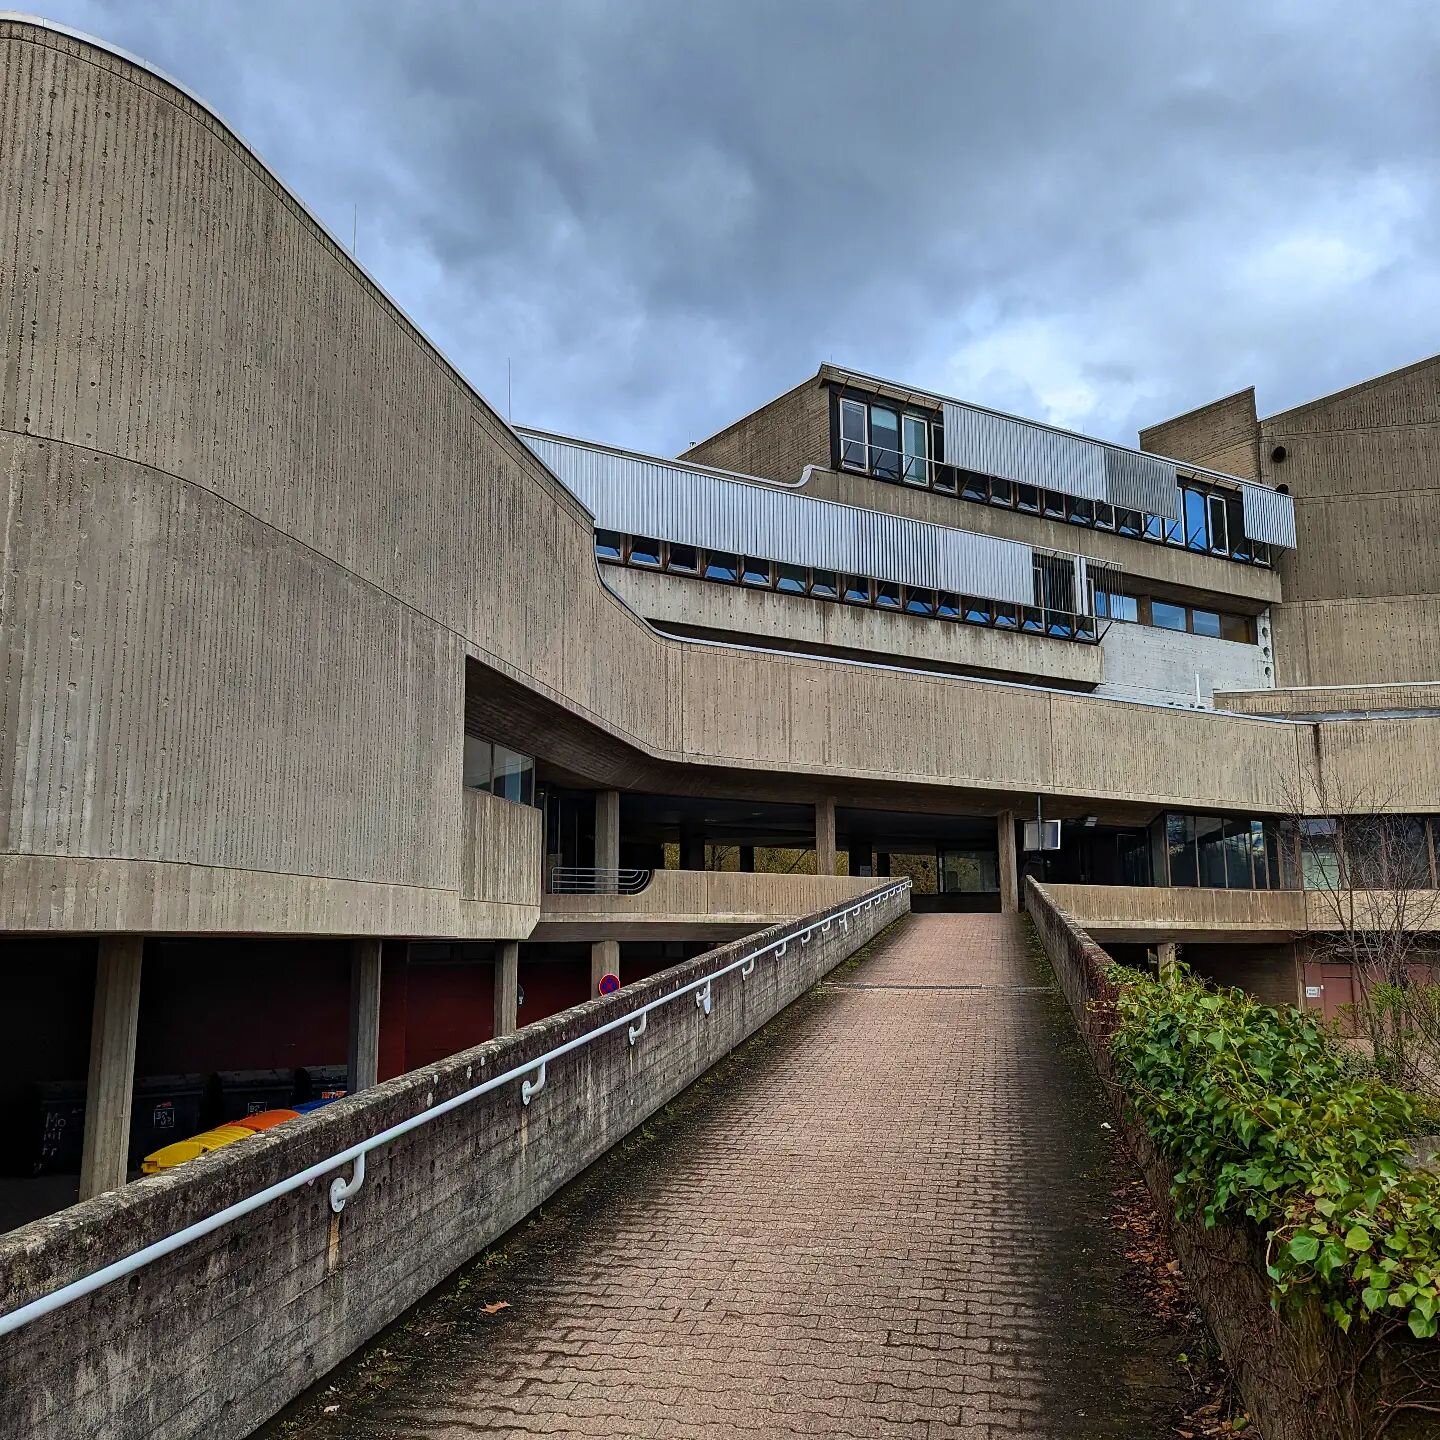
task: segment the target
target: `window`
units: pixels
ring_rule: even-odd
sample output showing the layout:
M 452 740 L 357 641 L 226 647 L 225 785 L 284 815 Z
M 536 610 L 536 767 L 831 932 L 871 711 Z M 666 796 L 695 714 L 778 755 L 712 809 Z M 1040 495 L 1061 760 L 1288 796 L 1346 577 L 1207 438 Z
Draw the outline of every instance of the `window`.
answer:
M 936 610 L 935 590 L 918 587 L 906 587 L 905 606 L 907 613 L 924 616 L 934 615 Z
M 1302 818 L 1299 822 L 1299 833 L 1302 887 L 1306 889 L 1337 889 L 1339 882 L 1339 860 L 1336 847 L 1337 822 L 1332 818 Z
M 956 494 L 958 486 L 958 477 L 954 468 L 944 464 L 944 428 L 942 422 L 932 421 L 930 425 L 930 454 L 933 488 L 944 493 Z
M 1192 629 L 1194 634 L 1215 638 L 1219 638 L 1221 634 L 1221 616 L 1216 612 L 1198 609 L 1194 609 L 1190 612 L 1192 619 Z
M 486 791 L 500 798 L 523 804 L 534 803 L 534 758 L 478 736 L 466 734 L 464 738 L 463 781 L 466 788 Z
M 1139 607 L 1137 597 L 1097 589 L 1095 596 L 1095 612 L 1098 617 L 1131 622 L 1137 622 L 1139 618 Z
M 960 597 L 952 592 L 940 591 L 938 597 L 937 614 L 943 618 L 956 619 L 960 617 Z
M 700 556 L 696 547 L 671 542 L 667 547 L 667 569 L 672 572 L 693 575 L 699 573 Z
M 899 583 L 884 581 L 875 581 L 875 603 L 877 608 L 888 609 L 901 609 L 900 587 Z
M 488 790 L 491 782 L 493 763 L 493 747 L 490 741 L 467 733 L 464 738 L 463 769 L 463 783 L 466 788 Z
M 974 472 L 966 471 L 963 475 L 963 485 L 962 492 L 965 498 L 976 501 L 983 502 L 988 501 L 989 495 L 989 481 L 987 477 Z
M 595 545 L 597 558 L 618 562 L 623 559 L 624 536 L 618 532 L 599 529 L 595 532 Z
M 742 583 L 756 587 L 769 588 L 772 582 L 770 561 L 746 555 L 744 559 L 741 574 Z
M 1185 606 L 1157 600 L 1151 600 L 1151 620 L 1153 625 L 1172 630 L 1183 631 L 1187 629 Z
M 733 583 L 737 580 L 739 572 L 739 559 L 736 555 L 723 552 L 707 551 L 705 557 L 706 562 L 704 572 L 705 578 L 716 581 Z
M 508 749 L 496 743 L 494 750 L 494 776 L 491 788 L 495 796 L 521 804 L 531 804 L 533 799 L 534 762 L 532 757 Z
M 965 597 L 963 603 L 963 617 L 968 623 L 987 625 L 991 623 L 992 617 L 992 612 L 989 600 L 977 597 Z
M 845 468 L 864 470 L 868 469 L 868 438 L 867 407 L 863 402 L 851 399 L 841 398 L 839 404 L 840 450 L 841 465 Z
M 846 602 L 861 605 L 869 605 L 872 599 L 871 582 L 866 576 L 845 576 L 843 597 Z
M 1033 560 L 1035 603 L 1045 609 L 1072 612 L 1077 608 L 1075 602 L 1075 564 L 1067 557 L 1034 554 Z
M 1048 518 L 1065 519 L 1067 512 L 1067 498 L 1063 493 L 1043 490 L 1043 513 Z
M 838 578 L 835 572 L 823 570 L 815 570 L 812 575 L 810 592 L 812 596 L 819 598 L 832 599 L 836 598 L 838 593 Z
M 1014 630 L 1019 628 L 1021 621 L 1020 612 L 1022 607 L 1013 603 L 997 603 L 995 607 L 994 625 L 998 628 Z
M 1225 496 L 1211 492 L 1207 498 L 1210 545 L 1212 552 L 1222 554 L 1229 554 L 1228 525 L 1228 517 Z
M 1116 512 L 1112 506 L 1103 502 L 1095 502 L 1095 511 L 1094 522 L 1097 529 L 1112 531 L 1116 528 Z
M 1240 643 L 1254 643 L 1252 624 L 1248 617 L 1223 613 L 1220 617 L 1221 627 L 1221 638 Z
M 806 567 L 785 563 L 778 563 L 776 567 L 777 575 L 776 589 L 788 594 L 805 594 L 807 590 L 808 573 Z
M 929 473 L 927 446 L 929 427 L 927 420 L 922 417 L 906 414 L 902 420 L 903 440 L 903 479 L 909 484 L 924 486 L 928 483 Z
M 1017 484 L 1016 489 L 1016 500 L 1017 508 L 1027 513 L 1039 513 L 1041 503 L 1039 487 L 1023 484 Z
M 871 468 L 876 477 L 897 481 L 900 477 L 901 447 L 898 415 L 894 410 L 873 404 L 870 408 L 870 420 Z
M 1072 496 L 1069 503 L 1069 513 L 1068 517 L 1071 523 L 1089 526 L 1094 524 L 1095 509 L 1094 504 L 1091 500 Z
M 1195 845 L 1195 817 L 1191 815 L 1171 814 L 1166 816 L 1166 839 L 1170 882 L 1171 886 L 1194 887 L 1199 884 Z
M 661 563 L 661 544 L 659 540 L 650 537 L 636 536 L 631 538 L 629 549 L 629 564 L 651 568 L 659 568 Z
M 1013 485 L 1009 480 L 992 477 L 990 483 L 990 503 L 1006 507 L 1011 507 L 1013 502 Z
M 1186 547 L 1195 550 L 1207 550 L 1209 546 L 1206 497 L 1203 492 L 1186 487 L 1183 491 L 1183 509 Z

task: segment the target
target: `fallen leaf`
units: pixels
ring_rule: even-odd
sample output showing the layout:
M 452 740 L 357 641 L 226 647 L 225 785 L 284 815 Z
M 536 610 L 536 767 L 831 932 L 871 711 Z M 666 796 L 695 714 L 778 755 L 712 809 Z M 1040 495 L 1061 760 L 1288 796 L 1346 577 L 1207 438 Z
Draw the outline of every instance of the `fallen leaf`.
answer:
M 484 1305 L 482 1308 L 485 1314 L 494 1314 L 507 1308 L 511 1308 L 509 1302 L 503 1300 Z
M 323 1407 L 323 1414 L 334 1414 L 339 1412 L 340 1408 L 339 1404 L 333 1404 Z

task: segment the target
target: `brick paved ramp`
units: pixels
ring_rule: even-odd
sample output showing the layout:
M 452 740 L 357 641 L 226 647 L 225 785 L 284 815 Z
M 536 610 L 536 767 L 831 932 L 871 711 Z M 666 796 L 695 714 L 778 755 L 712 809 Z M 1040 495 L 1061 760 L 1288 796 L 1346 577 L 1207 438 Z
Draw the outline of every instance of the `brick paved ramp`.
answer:
M 605 1175 L 501 1272 L 481 1270 L 389 1338 L 331 1394 L 307 1397 L 272 1433 L 354 1437 L 469 1437 L 477 1434 L 926 1436 L 1131 1437 L 1170 1435 L 1181 1383 L 1170 1345 L 1124 1293 L 1125 1267 L 1103 1217 L 1109 1202 L 1107 1146 L 1094 1086 L 1043 961 L 1031 958 L 1025 920 L 1001 916 L 922 915 L 900 921 L 852 966 L 787 1012 L 673 1128 Z M 511 1308 L 488 1317 L 480 1307 L 501 1297 Z

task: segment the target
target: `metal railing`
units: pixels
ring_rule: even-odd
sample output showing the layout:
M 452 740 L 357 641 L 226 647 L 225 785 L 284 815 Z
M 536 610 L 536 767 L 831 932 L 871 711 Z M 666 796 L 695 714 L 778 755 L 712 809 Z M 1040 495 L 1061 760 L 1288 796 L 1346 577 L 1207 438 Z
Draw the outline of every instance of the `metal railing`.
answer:
M 301 1171 L 94 1272 L 0 1316 L 0 1337 L 12 1332 L 154 1262 L 300 1188 L 354 1162 L 351 1177 L 335 1176 L 329 1188 L 330 1207 L 337 1215 L 364 1184 L 366 1155 L 391 1141 L 431 1123 L 482 1096 L 520 1080 L 520 1102 L 527 1106 L 546 1085 L 548 1064 L 625 1027 L 631 1047 L 647 1033 L 649 1014 L 691 994 L 698 1009 L 708 1018 L 714 1008 L 713 981 L 738 971 L 742 982 L 754 972 L 757 961 L 766 955 L 783 956 L 791 943 L 810 944 L 816 932 L 827 935 L 837 924 L 848 933 L 851 918 L 911 887 L 908 878 L 805 924 L 725 965 L 454 1096 L 350 1146 Z
M 635 895 L 646 889 L 653 877 L 651 869 L 566 866 L 555 866 L 551 868 L 547 892 L 555 894 L 576 894 Z

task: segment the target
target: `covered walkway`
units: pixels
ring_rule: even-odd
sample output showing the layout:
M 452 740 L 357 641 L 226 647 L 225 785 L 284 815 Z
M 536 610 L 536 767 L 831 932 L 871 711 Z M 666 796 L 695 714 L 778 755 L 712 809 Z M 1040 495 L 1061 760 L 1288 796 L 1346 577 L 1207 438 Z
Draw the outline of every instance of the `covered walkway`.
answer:
M 478 1434 L 946 1436 L 1074 1439 L 1169 1435 L 1185 1384 L 1169 1342 L 1130 1295 L 1121 1245 L 1104 1219 L 1111 1200 L 1109 1145 L 1095 1088 L 1044 962 L 1032 957 L 1024 918 L 994 915 L 909 916 L 753 1040 L 726 1074 L 680 1102 L 684 1114 L 560 1198 L 550 1216 L 431 1300 L 322 1394 L 307 1396 L 267 1434 L 312 1437 L 472 1437 Z

